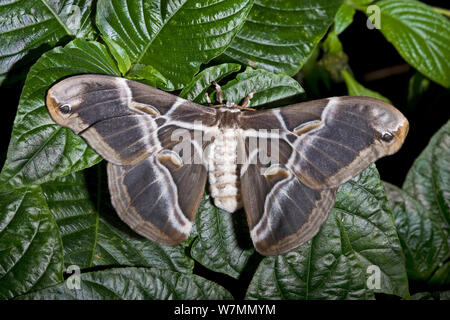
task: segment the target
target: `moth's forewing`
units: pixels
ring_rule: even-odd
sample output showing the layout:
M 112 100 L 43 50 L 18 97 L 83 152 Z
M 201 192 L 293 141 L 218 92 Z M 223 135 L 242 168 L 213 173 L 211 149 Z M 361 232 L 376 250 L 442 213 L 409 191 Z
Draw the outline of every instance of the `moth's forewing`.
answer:
M 46 101 L 49 112 L 56 122 L 86 139 L 90 146 L 109 162 L 108 169 L 109 185 L 113 204 L 121 218 L 134 230 L 144 236 L 159 243 L 171 245 L 177 244 L 185 240 L 189 234 L 193 220 L 205 187 L 207 174 L 205 168 L 200 164 L 196 164 L 173 147 L 178 143 L 173 138 L 173 133 L 182 129 L 192 136 L 196 130 L 192 124 L 196 119 L 206 124 L 214 122 L 216 112 L 170 94 L 133 81 L 115 77 L 100 75 L 82 75 L 64 79 L 53 86 L 48 92 Z
M 279 162 L 272 167 L 259 165 L 243 166 L 241 177 L 243 200 L 254 244 L 259 252 L 266 255 L 276 255 L 289 251 L 310 239 L 317 233 L 333 205 L 337 187 L 358 174 L 379 158 L 394 153 L 401 147 L 408 131 L 408 121 L 397 109 L 380 100 L 362 97 L 340 97 L 302 103 L 276 109 L 243 113 L 241 122 L 245 124 L 247 130 L 267 127 L 279 129 Z M 273 178 L 281 171 L 286 172 L 283 178 Z

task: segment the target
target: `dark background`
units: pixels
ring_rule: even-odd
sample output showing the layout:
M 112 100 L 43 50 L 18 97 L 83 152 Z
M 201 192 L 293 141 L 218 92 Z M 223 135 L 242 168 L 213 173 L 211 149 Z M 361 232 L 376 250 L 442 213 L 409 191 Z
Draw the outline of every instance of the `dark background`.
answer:
M 378 30 L 369 30 L 366 26 L 366 16 L 358 11 L 353 22 L 339 37 L 349 58 L 349 64 L 356 80 L 366 87 L 379 93 L 391 100 L 396 107 L 407 117 L 410 123 L 410 128 L 408 136 L 402 149 L 396 154 L 377 161 L 377 166 L 382 179 L 401 187 L 407 173 L 413 162 L 426 146 L 434 133 L 450 119 L 450 90 L 431 81 L 427 90 L 412 103 L 408 103 L 408 93 L 409 79 L 417 72 L 412 67 L 408 67 L 404 60 Z M 0 87 L 1 105 L 2 116 L 0 120 L 2 132 L 0 148 L 0 164 L 3 166 L 20 95 L 24 81 L 8 86 Z M 240 280 L 233 279 L 225 275 L 212 272 L 196 263 L 194 272 L 220 284 L 229 290 L 235 298 L 242 298 L 245 293 L 243 289 L 248 285 L 254 270 L 247 270 Z M 331 87 L 321 92 L 322 97 L 329 96 L 347 95 L 347 90 L 344 83 L 333 83 Z M 433 1 L 427 0 L 422 2 L 435 6 L 449 8 L 448 1 Z M 383 76 L 376 80 L 370 80 L 371 74 L 382 69 Z M 260 260 L 260 256 L 254 254 L 254 260 Z M 450 32 L 450 30 L 442 30 L 442 32 Z M 257 266 L 257 261 L 252 265 Z M 305 89 L 308 94 L 307 85 Z

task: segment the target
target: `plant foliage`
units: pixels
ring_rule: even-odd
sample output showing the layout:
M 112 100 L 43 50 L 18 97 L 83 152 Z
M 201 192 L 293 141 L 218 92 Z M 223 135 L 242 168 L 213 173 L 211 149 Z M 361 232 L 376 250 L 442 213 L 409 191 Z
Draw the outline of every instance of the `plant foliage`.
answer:
M 111 207 L 105 184 L 102 160 L 81 138 L 51 121 L 45 105 L 45 95 L 50 86 L 66 76 L 92 73 L 126 77 L 166 90 L 178 90 L 179 96 L 206 105 L 205 93 L 215 98 L 211 83 L 221 81 L 225 100 L 239 102 L 255 89 L 252 106 L 258 108 L 278 106 L 304 98 L 305 90 L 294 77 L 321 48 L 332 62 L 324 67 L 345 81 L 349 94 L 388 99 L 358 83 L 345 62 L 341 71 L 334 62 L 345 57 L 338 37 L 352 22 L 356 11 L 365 11 L 372 1 L 316 0 L 307 1 L 233 0 L 128 0 L 14 1 L 0 0 L 0 83 L 24 82 L 5 162 L 0 174 L 0 299 L 232 299 L 232 295 L 222 286 L 193 273 L 195 263 L 224 276 L 241 280 L 244 274 L 251 279 L 240 291 L 249 299 L 375 299 L 378 292 L 410 299 L 409 284 L 414 280 L 436 285 L 449 285 L 450 179 L 450 122 L 439 131 L 413 165 L 402 189 L 382 182 L 374 165 L 340 187 L 335 206 L 317 236 L 294 251 L 277 257 L 263 257 L 253 250 L 243 210 L 232 215 L 214 207 L 206 193 L 197 213 L 194 230 L 189 240 L 176 247 L 161 246 L 136 234 L 120 221 Z M 421 73 L 421 77 L 450 88 L 450 33 L 437 31 L 450 29 L 448 20 L 428 6 L 415 0 L 383 0 L 374 3 L 381 9 L 381 32 L 407 62 Z M 80 290 L 70 289 L 72 266 L 80 269 Z M 380 287 L 369 285 L 373 265 L 381 272 Z M 411 298 L 448 297 L 448 291 L 415 294 Z

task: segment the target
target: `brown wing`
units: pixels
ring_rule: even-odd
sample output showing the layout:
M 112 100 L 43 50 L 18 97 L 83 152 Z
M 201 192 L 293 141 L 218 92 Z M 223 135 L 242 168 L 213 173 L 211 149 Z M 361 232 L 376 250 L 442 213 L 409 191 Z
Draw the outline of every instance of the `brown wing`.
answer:
M 243 201 L 253 241 L 258 251 L 266 255 L 274 255 L 286 252 L 300 245 L 314 236 L 326 218 L 335 201 L 335 192 L 338 186 L 358 174 L 375 160 L 398 150 L 403 142 L 408 130 L 408 122 L 400 112 L 393 107 L 381 101 L 369 98 L 357 97 L 341 97 L 313 101 L 270 110 L 244 113 L 240 120 L 243 128 L 241 146 L 250 155 L 259 154 L 252 152 L 250 138 L 255 137 L 271 137 L 277 139 L 278 147 L 267 147 L 267 156 L 271 159 L 270 163 L 260 162 L 260 157 L 246 159 L 247 163 L 242 166 L 241 178 Z M 261 129 L 270 131 L 261 133 Z
M 204 127 L 215 122 L 215 110 L 209 109 L 148 86 L 121 78 L 99 75 L 83 75 L 68 78 L 54 85 L 49 91 L 47 97 L 47 107 L 52 117 L 57 123 L 70 129 L 87 140 L 94 150 L 109 162 L 108 167 L 109 185 L 113 204 L 119 215 L 133 230 L 150 239 L 163 244 L 173 245 L 182 242 L 188 235 L 206 183 L 206 170 L 201 162 L 203 150 L 208 142 L 198 146 L 194 136 L 203 135 L 203 128 L 193 125 L 194 120 L 201 121 Z
M 282 167 L 266 168 L 266 174 L 261 174 L 261 166 L 251 164 L 241 177 L 243 202 L 246 212 L 252 240 L 257 251 L 265 255 L 278 255 L 289 251 L 299 246 L 313 237 L 326 219 L 335 201 L 335 189 L 327 189 L 319 190 L 313 189 L 302 183 L 294 174 Z
M 241 122 L 244 129 L 268 129 L 279 130 L 279 162 L 297 175 L 302 182 L 313 188 L 319 189 L 337 187 L 366 168 L 372 163 L 381 157 L 394 153 L 401 147 L 408 131 L 408 121 L 399 111 L 392 106 L 380 100 L 364 97 L 336 97 L 297 104 L 280 108 L 251 113 L 247 112 L 241 117 Z
M 168 93 L 137 82 L 116 77 L 100 75 L 82 75 L 68 78 L 61 81 L 49 89 L 47 96 L 47 107 L 54 121 L 86 139 L 90 146 L 108 161 L 116 164 L 129 165 L 136 164 L 149 156 L 166 148 L 162 140 L 171 141 L 161 136 L 169 136 L 174 130 L 181 129 L 192 130 L 194 120 L 201 121 L 204 126 L 212 125 L 215 121 L 215 110 L 198 105 Z
M 135 165 L 127 166 L 108 164 L 108 178 L 112 202 L 122 220 L 128 224 L 133 230 L 149 239 L 165 245 L 175 245 L 181 243 L 189 236 L 194 218 L 204 191 L 207 176 L 204 166 L 199 164 L 179 166 L 178 160 L 174 162 L 170 159 L 173 155 L 161 155 L 150 157 Z

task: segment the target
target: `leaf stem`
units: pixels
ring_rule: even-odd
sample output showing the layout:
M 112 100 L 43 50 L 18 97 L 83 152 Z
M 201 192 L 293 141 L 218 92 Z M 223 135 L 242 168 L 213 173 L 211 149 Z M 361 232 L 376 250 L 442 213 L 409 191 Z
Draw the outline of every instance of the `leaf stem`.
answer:
M 450 17 L 450 10 L 438 7 L 432 7 L 435 11 L 439 13 L 448 17 Z

